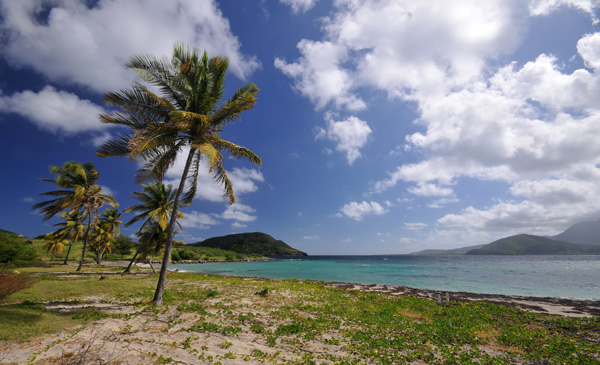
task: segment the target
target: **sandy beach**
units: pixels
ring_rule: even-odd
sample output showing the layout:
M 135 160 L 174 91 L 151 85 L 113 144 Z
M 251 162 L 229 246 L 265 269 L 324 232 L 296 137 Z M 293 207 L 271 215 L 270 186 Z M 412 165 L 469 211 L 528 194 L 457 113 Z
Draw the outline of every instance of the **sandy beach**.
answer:
M 100 296 L 82 298 L 76 302 L 63 302 L 43 303 L 47 310 L 65 312 L 84 307 L 94 307 L 112 315 L 66 332 L 43 337 L 24 343 L 4 343 L 0 349 L 0 363 L 5 364 L 110 364 L 178 363 L 183 364 L 209 363 L 218 361 L 223 364 L 252 363 L 300 363 L 309 356 L 323 359 L 318 363 L 334 363 L 327 358 L 341 358 L 352 359 L 356 355 L 343 345 L 339 329 L 321 333 L 319 337 L 300 342 L 284 335 L 272 343 L 255 328 L 275 329 L 292 322 L 291 318 L 273 316 L 273 311 L 286 306 L 293 296 L 305 294 L 281 290 L 266 296 L 255 295 L 255 289 L 268 282 L 277 283 L 276 279 L 252 278 L 243 278 L 248 283 L 246 292 L 231 293 L 219 287 L 219 295 L 207 300 L 198 312 L 182 311 L 180 306 L 172 305 L 151 309 L 140 309 L 139 305 L 106 300 Z M 538 298 L 468 293 L 448 293 L 397 286 L 318 282 L 329 287 L 344 291 L 376 291 L 388 296 L 413 296 L 436 301 L 443 305 L 447 300 L 465 302 L 480 301 L 491 302 L 535 312 L 568 317 L 598 316 L 600 312 L 600 302 L 544 298 Z M 225 330 L 231 318 L 247 318 L 235 332 Z M 491 356 L 503 355 L 504 349 L 484 346 L 480 349 Z M 193 283 L 200 290 L 210 290 L 212 284 L 202 281 Z M 314 314 L 308 309 L 296 315 L 309 317 Z M 190 327 L 204 329 L 191 332 Z M 110 279 L 111 273 L 102 273 Z M 177 279 L 170 278 L 171 285 Z M 181 303 L 188 306 L 195 303 Z

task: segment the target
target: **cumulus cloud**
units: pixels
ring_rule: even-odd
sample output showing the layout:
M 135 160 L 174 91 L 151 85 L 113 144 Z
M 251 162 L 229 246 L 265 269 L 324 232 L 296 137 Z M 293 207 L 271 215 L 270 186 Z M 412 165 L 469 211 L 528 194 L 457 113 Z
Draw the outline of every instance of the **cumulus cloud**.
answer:
M 98 120 L 98 114 L 104 113 L 104 109 L 88 100 L 83 100 L 74 94 L 57 90 L 51 86 L 47 86 L 37 93 L 29 90 L 15 93 L 9 96 L 0 94 L 0 112 L 17 114 L 28 119 L 42 129 L 55 133 L 61 133 L 72 135 L 80 132 L 97 131 L 107 127 Z
M 352 74 L 341 66 L 347 57 L 347 50 L 345 46 L 327 41 L 319 41 L 301 40 L 297 46 L 302 56 L 297 62 L 289 63 L 279 57 L 275 59 L 274 65 L 286 75 L 295 81 L 295 89 L 315 103 L 317 110 L 321 110 L 330 103 L 338 108 L 345 108 L 352 111 L 365 110 L 366 104 L 362 99 L 352 93 Z
M 243 55 L 240 51 L 240 42 L 231 32 L 229 23 L 212 0 L 177 0 L 176 4 L 159 0 L 100 0 L 90 7 L 84 2 L 59 0 L 55 1 L 3 1 L 0 9 L 3 20 L 2 31 L 5 35 L 5 42 L 2 49 L 4 55 L 12 64 L 31 67 L 55 81 L 74 83 L 101 92 L 129 86 L 135 76 L 123 66 L 130 55 L 145 53 L 157 56 L 171 56 L 174 42 L 183 41 L 192 46 L 207 50 L 210 55 L 222 54 L 230 57 L 230 69 L 242 80 L 260 65 L 256 58 Z
M 303 13 L 307 11 L 313 7 L 315 5 L 318 0 L 280 0 L 281 3 L 288 5 L 291 7 L 294 13 Z
M 360 203 L 356 202 L 351 202 L 345 205 L 340 209 L 340 213 L 354 220 L 359 221 L 363 220 L 366 216 L 373 215 L 381 215 L 385 214 L 389 212 L 389 210 L 382 207 L 379 203 L 372 201 L 370 202 L 364 201 Z
M 257 183 L 264 182 L 264 177 L 260 171 L 256 169 L 240 168 L 236 167 L 227 172 L 227 174 L 232 184 L 236 198 L 244 194 L 256 192 L 258 189 Z M 209 172 L 209 166 L 203 159 L 200 163 L 200 172 L 198 178 L 198 187 L 196 197 L 197 198 L 214 202 L 219 202 L 223 201 L 223 186 L 215 182 L 212 176 Z M 166 177 L 169 183 L 176 187 L 179 183 L 182 174 L 189 149 L 187 148 L 182 150 L 171 169 L 167 171 Z
M 221 223 L 208 214 L 194 211 L 184 213 L 184 218 L 179 219 L 179 223 L 185 228 L 209 229 L 211 226 L 220 224 Z
M 239 203 L 235 203 L 234 205 L 228 206 L 224 212 L 221 216 L 224 219 L 231 220 L 235 220 L 241 222 L 251 222 L 257 219 L 256 215 L 251 215 L 257 211 L 250 206 Z
M 598 4 L 593 0 L 534 0 L 530 2 L 529 8 L 532 15 L 546 15 L 557 9 L 562 6 L 566 6 L 578 9 L 584 11 L 588 13 L 592 19 L 594 23 L 597 23 L 597 19 L 594 13 L 594 8 Z
M 337 121 L 329 120 L 328 122 L 327 129 L 319 129 L 316 138 L 326 138 L 336 143 L 336 150 L 345 153 L 349 164 L 351 165 L 361 156 L 360 149 L 367 143 L 368 138 L 372 131 L 366 122 L 352 116 L 347 119 L 342 121 Z

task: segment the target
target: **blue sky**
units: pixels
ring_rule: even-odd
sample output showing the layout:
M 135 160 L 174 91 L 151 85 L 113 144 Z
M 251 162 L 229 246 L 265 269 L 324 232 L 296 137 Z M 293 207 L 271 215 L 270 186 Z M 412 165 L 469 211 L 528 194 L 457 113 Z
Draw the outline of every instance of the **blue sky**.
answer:
M 251 149 L 263 159 L 263 168 L 232 160 L 225 161 L 239 203 L 228 207 L 221 199 L 221 188 L 204 175 L 194 205 L 184 209 L 183 231 L 176 238 L 190 242 L 232 233 L 262 231 L 310 254 L 396 254 L 431 248 L 452 248 L 484 243 L 519 232 L 553 236 L 576 222 L 600 219 L 600 51 L 599 2 L 582 0 L 396 1 L 321 0 L 239 1 L 184 0 L 87 0 L 20 1 L 0 0 L 0 141 L 1 151 L 0 228 L 34 236 L 49 232 L 58 219 L 45 222 L 31 208 L 52 185 L 38 179 L 51 177 L 47 168 L 70 160 L 95 162 L 103 189 L 114 194 L 122 209 L 134 203 L 131 193 L 142 189 L 132 181 L 137 165 L 125 159 L 96 157 L 98 144 L 123 131 L 98 122 L 98 114 L 111 111 L 102 102 L 102 92 L 128 88 L 136 75 L 123 66 L 130 56 L 143 53 L 169 57 L 175 42 L 182 41 L 210 54 L 230 57 L 226 97 L 245 82 L 252 81 L 261 89 L 256 107 L 222 132 L 225 138 Z M 176 182 L 183 163 L 168 173 L 167 181 Z M 131 235 L 137 226 L 122 230 Z

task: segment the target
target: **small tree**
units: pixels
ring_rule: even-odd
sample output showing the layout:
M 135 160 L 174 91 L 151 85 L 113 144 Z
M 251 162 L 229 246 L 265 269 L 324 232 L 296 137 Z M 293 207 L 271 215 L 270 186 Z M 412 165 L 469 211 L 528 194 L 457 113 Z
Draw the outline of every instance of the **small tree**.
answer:
M 135 243 L 130 237 L 123 235 L 119 235 L 116 239 L 114 243 L 113 253 L 118 254 L 116 255 L 121 255 L 121 259 L 124 260 L 124 256 L 130 254 L 135 244 Z

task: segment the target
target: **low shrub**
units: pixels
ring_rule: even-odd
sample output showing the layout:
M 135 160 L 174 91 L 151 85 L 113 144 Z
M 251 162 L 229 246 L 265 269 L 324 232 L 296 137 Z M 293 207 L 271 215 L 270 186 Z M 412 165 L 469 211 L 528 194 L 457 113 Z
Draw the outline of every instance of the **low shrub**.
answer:
M 0 300 L 12 294 L 27 288 L 32 285 L 32 280 L 28 278 L 15 273 L 12 273 L 4 271 L 0 271 Z

